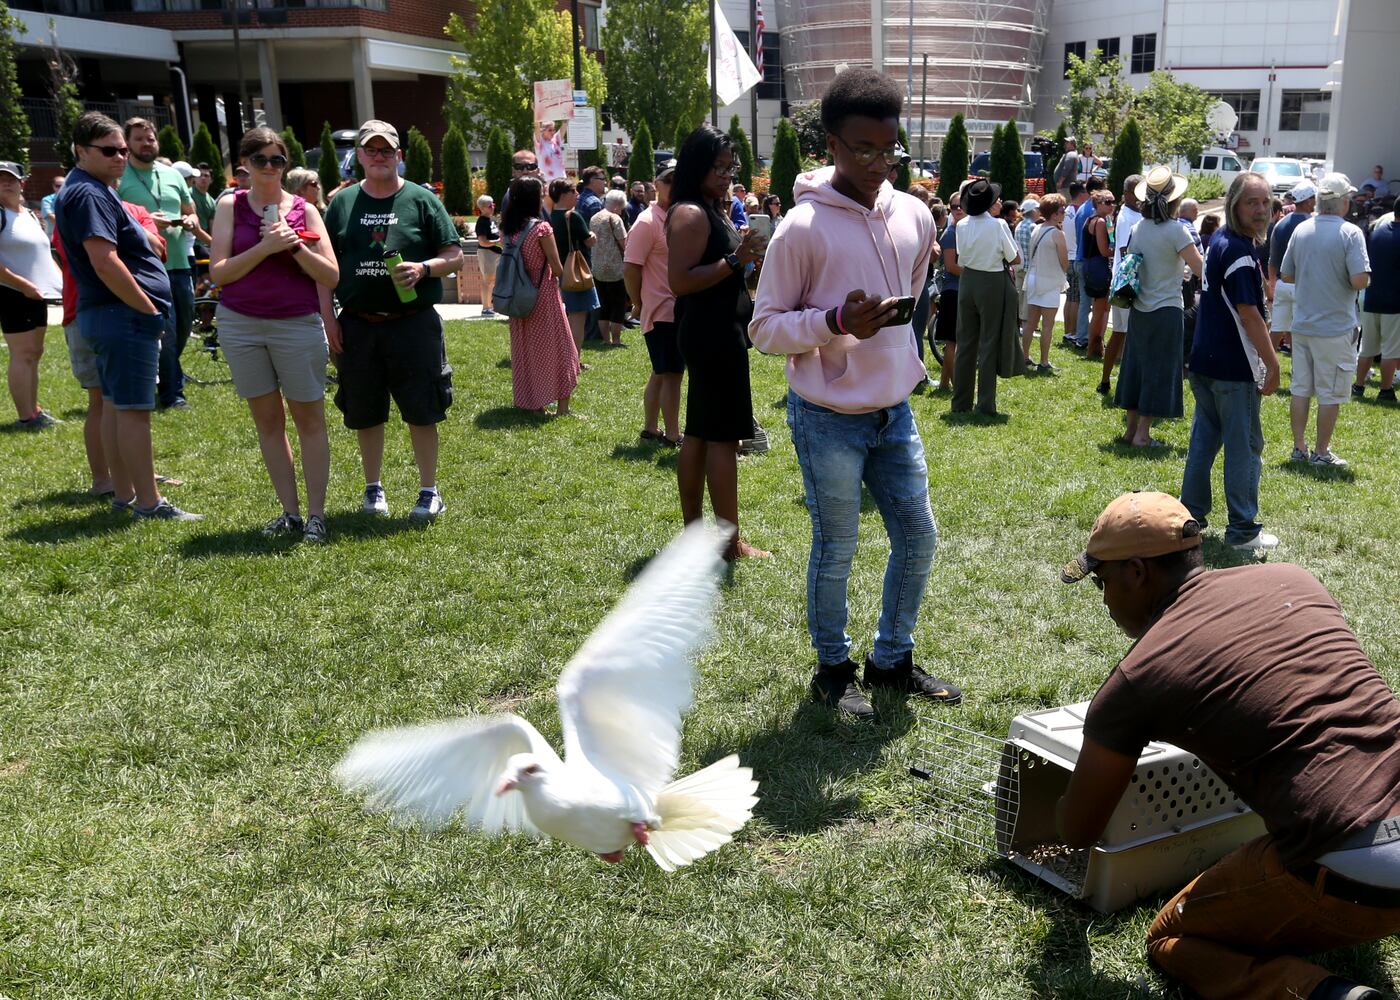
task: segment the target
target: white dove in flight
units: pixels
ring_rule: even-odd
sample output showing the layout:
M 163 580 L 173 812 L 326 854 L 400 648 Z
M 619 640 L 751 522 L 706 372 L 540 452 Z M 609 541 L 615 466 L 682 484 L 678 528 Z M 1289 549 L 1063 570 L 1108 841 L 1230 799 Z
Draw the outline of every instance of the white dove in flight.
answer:
M 460 813 L 463 825 L 491 834 L 518 831 L 542 833 L 617 862 L 633 841 L 643 845 L 663 871 L 686 865 L 724 845 L 747 822 L 758 799 L 752 773 L 733 754 L 673 783 L 679 752 L 681 715 L 692 704 L 692 654 L 709 632 L 728 532 L 694 523 L 655 557 L 562 673 L 556 686 L 566 751 L 563 761 L 530 722 L 513 714 L 479 716 L 375 732 L 360 739 L 337 765 L 334 776 L 347 791 L 364 793 L 369 808 L 434 831 L 447 825 Z

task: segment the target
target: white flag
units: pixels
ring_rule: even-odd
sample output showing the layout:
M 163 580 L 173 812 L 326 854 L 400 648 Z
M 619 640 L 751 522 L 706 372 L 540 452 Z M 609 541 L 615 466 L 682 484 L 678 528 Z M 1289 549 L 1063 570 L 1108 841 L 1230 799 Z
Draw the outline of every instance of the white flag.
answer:
M 740 46 L 721 9 L 718 0 L 714 0 L 714 13 L 716 26 L 715 89 L 721 106 L 732 104 L 751 88 L 760 82 L 761 75 L 744 49 Z

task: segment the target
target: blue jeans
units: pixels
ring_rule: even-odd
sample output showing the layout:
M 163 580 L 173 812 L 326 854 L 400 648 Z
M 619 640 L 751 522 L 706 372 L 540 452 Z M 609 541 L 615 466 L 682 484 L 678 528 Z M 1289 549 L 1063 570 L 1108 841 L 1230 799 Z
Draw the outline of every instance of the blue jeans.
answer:
M 856 550 L 863 482 L 877 504 L 890 540 L 891 550 L 884 578 L 882 606 L 872 656 L 876 667 L 895 667 L 913 648 L 913 631 L 936 549 L 937 533 L 928 495 L 928 477 L 923 446 L 908 403 L 864 414 L 842 414 L 807 401 L 789 391 L 788 420 L 803 477 L 806 503 L 812 520 L 812 540 L 807 579 L 807 611 L 809 632 L 821 664 L 836 664 L 848 659 L 852 642 L 845 630 L 848 618 L 847 583 Z
M 1190 382 L 1195 401 L 1195 410 L 1180 499 L 1194 518 L 1203 523 L 1211 509 L 1211 471 L 1218 452 L 1224 447 L 1224 485 L 1229 521 L 1224 537 L 1225 544 L 1237 544 L 1249 541 L 1259 534 L 1262 526 L 1257 522 L 1259 489 L 1264 443 L 1260 418 L 1261 396 L 1253 382 L 1217 380 L 1192 372 Z
M 162 408 L 167 407 L 184 397 L 184 375 L 180 362 L 180 356 L 188 340 L 194 319 L 194 295 L 192 273 L 189 269 L 168 271 L 174 305 L 166 316 L 165 334 L 162 338 L 159 365 L 158 403 Z
M 1083 284 L 1083 267 L 1084 261 L 1072 262 L 1076 272 L 1075 278 L 1080 293 L 1076 332 L 1070 338 L 1079 346 L 1083 347 L 1087 346 L 1089 338 L 1090 317 L 1092 310 L 1093 299 L 1086 294 Z

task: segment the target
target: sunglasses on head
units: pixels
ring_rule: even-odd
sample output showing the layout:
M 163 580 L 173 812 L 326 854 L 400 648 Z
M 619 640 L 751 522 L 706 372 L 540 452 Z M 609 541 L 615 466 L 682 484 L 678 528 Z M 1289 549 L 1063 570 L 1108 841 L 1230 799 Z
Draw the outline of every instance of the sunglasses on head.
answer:
M 79 144 L 86 148 L 99 150 L 104 157 L 111 158 L 119 156 L 127 156 L 130 152 L 128 146 L 111 146 L 92 144 Z
M 269 166 L 279 169 L 285 167 L 289 162 L 288 158 L 280 154 L 276 154 L 270 157 L 260 153 L 249 156 L 250 163 L 259 168 L 265 168 Z

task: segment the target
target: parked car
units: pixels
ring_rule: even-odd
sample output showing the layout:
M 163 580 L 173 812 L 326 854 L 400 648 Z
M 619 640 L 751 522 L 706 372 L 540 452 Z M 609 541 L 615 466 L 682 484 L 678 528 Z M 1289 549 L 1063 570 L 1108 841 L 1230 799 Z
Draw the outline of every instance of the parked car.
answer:
M 1045 176 L 1043 155 L 1037 152 L 1024 152 L 1026 192 L 1030 194 L 1045 194 Z M 985 176 L 990 167 L 990 152 L 976 154 L 969 166 L 969 177 Z
M 676 153 L 668 149 L 654 150 L 654 171 L 659 172 L 671 159 L 675 158 Z
M 1250 166 L 1250 171 L 1264 176 L 1275 194 L 1286 193 L 1303 180 L 1311 177 L 1308 165 L 1301 160 L 1290 158 L 1256 158 Z
M 342 179 L 354 178 L 354 154 L 358 133 L 357 129 L 340 129 L 332 132 L 331 136 L 336 152 Z M 321 153 L 320 145 L 315 145 L 305 149 L 306 162 L 309 169 L 318 170 Z

